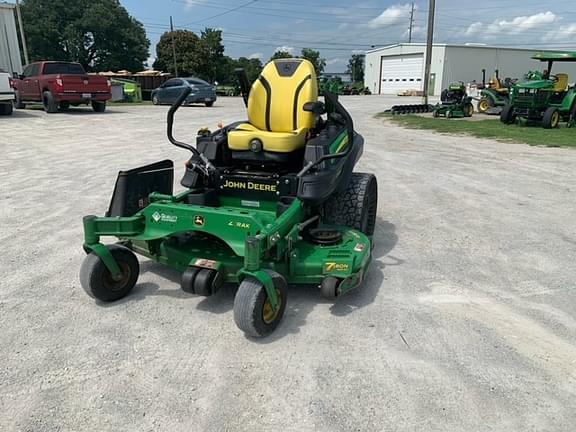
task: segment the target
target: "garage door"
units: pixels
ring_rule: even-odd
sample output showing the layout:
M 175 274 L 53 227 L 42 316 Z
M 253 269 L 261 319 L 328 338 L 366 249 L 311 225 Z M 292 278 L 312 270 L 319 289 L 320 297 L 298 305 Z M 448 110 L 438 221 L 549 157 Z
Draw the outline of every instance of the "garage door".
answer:
M 423 74 L 423 54 L 416 54 L 412 55 L 406 55 L 382 57 L 381 64 L 381 79 L 380 94 L 395 94 L 402 91 L 409 90 L 422 90 L 423 82 L 422 78 Z

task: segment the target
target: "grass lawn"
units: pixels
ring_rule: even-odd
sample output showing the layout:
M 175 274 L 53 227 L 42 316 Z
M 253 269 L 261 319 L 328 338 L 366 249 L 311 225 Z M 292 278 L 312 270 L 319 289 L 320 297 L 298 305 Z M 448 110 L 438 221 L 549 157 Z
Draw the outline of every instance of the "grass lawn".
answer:
M 563 123 L 558 129 L 547 129 L 537 126 L 504 125 L 497 119 L 471 120 L 436 118 L 413 115 L 397 115 L 393 116 L 388 113 L 380 113 L 376 116 L 386 118 L 401 126 L 416 129 L 427 129 L 442 133 L 455 134 L 464 134 L 482 138 L 487 138 L 501 141 L 525 143 L 531 145 L 539 145 L 551 147 L 576 147 L 576 128 L 566 128 Z

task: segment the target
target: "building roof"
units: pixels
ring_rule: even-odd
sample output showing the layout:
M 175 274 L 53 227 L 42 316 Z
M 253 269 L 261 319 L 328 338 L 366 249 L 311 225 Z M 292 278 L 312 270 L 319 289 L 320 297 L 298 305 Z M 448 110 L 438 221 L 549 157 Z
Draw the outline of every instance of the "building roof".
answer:
M 488 45 L 471 43 L 467 44 L 456 44 L 438 43 L 434 43 L 433 48 L 440 47 L 472 48 L 475 49 L 487 49 L 510 50 L 518 51 L 541 52 L 558 52 L 558 50 L 552 49 L 533 48 L 527 47 L 496 46 L 492 46 Z M 414 47 L 426 47 L 426 43 L 398 43 L 390 45 L 381 47 L 366 51 L 366 54 L 377 52 L 390 49 L 397 47 L 403 46 Z

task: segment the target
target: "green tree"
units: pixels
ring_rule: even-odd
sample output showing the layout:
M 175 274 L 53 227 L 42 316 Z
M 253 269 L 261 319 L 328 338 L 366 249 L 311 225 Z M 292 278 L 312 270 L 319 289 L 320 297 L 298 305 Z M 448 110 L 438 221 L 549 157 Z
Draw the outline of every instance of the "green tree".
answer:
M 80 63 L 88 70 L 98 71 L 127 69 L 133 71 L 143 70 L 143 63 L 149 55 L 149 44 L 143 25 L 129 14 L 118 0 L 23 0 L 21 6 L 23 23 L 26 30 L 26 36 L 31 60 L 47 60 L 76 61 Z
M 210 28 L 206 28 L 201 33 L 201 41 L 204 45 L 206 56 L 204 59 L 204 66 L 200 73 L 206 77 L 211 82 L 216 81 L 221 74 L 218 69 L 225 68 L 224 57 L 224 47 L 222 44 L 222 31 Z
M 257 58 L 249 59 L 245 57 L 240 57 L 236 62 L 238 68 L 243 68 L 246 72 L 248 79 L 250 83 L 254 82 L 260 74 L 263 68 L 262 62 Z
M 278 59 L 287 58 L 291 58 L 295 57 L 289 52 L 284 50 L 276 50 L 270 59 L 270 61 Z
M 235 81 L 234 69 L 239 66 L 236 66 L 236 60 L 231 58 L 228 56 L 223 56 L 218 67 L 216 71 L 215 81 L 222 85 L 234 85 Z
M 179 76 L 196 75 L 205 79 L 211 79 L 207 74 L 206 59 L 209 55 L 205 44 L 194 32 L 186 30 L 176 30 L 172 32 L 165 32 L 161 37 L 156 47 L 157 58 L 153 65 L 154 69 L 165 71 L 175 74 L 172 38 L 174 36 L 174 43 L 176 54 L 176 62 Z
M 249 82 L 251 83 L 257 79 L 263 68 L 262 62 L 258 58 L 249 59 L 245 57 L 241 57 L 238 59 L 233 59 L 227 56 L 224 56 L 218 69 L 218 74 L 216 80 L 219 84 L 228 85 L 239 86 L 239 82 L 235 73 L 235 69 L 240 68 L 245 69 Z
M 323 72 L 326 65 L 326 59 L 320 57 L 320 52 L 309 48 L 303 48 L 301 52 L 301 57 L 310 61 L 314 66 L 317 75 L 319 75 Z
M 348 62 L 347 71 L 351 76 L 353 82 L 364 82 L 364 68 L 365 54 L 352 54 L 352 55 Z

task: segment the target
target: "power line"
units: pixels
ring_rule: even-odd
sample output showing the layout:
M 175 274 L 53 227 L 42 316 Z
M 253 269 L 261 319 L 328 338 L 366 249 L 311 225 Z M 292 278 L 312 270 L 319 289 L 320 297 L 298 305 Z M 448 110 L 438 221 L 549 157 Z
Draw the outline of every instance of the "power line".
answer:
M 248 6 L 249 5 L 258 1 L 259 0 L 250 0 L 250 1 L 234 8 L 227 10 L 224 12 L 205 18 L 201 19 L 203 20 L 195 21 L 184 25 L 190 25 L 199 23 L 213 19 L 233 12 Z
M 242 8 L 249 9 L 249 11 L 241 10 L 239 6 L 233 10 L 229 10 L 222 6 L 219 6 L 213 2 L 210 4 L 189 2 L 182 0 L 171 0 L 177 3 L 190 4 L 194 4 L 199 7 L 213 8 L 218 9 L 227 9 L 227 13 L 235 11 L 239 13 L 254 15 L 276 17 L 294 19 L 303 21 L 322 22 L 334 23 L 336 22 L 341 23 L 348 22 L 348 17 L 344 20 L 338 20 L 321 18 L 317 16 L 312 18 L 308 12 L 303 16 L 301 11 L 293 11 L 293 13 L 301 14 L 296 16 L 273 13 L 262 12 L 260 11 L 269 10 L 275 12 L 279 11 L 278 9 L 274 9 L 259 7 L 257 8 L 244 5 Z M 316 15 L 325 16 L 326 14 L 315 13 Z M 283 11 L 290 13 L 291 11 Z M 258 1 L 254 0 L 251 2 Z M 206 19 L 211 19 L 211 17 Z

